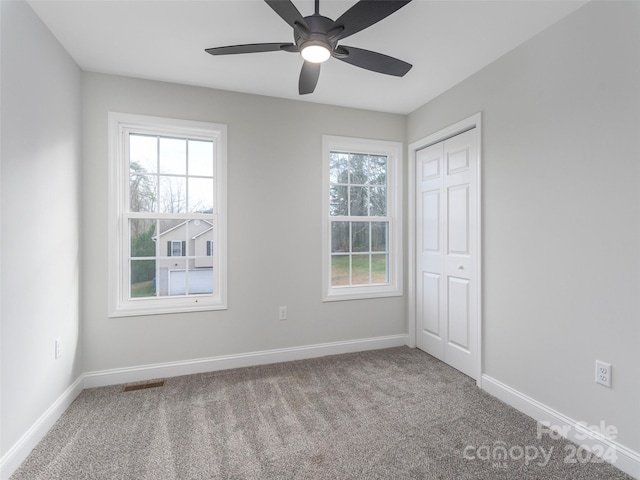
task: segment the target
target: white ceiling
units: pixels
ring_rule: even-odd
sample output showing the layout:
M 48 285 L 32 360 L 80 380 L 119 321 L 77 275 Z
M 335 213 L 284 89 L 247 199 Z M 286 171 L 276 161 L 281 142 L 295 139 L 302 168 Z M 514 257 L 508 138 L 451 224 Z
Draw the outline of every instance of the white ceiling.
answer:
M 313 95 L 298 96 L 297 87 L 302 60 L 296 53 L 276 52 L 212 57 L 203 51 L 209 47 L 262 42 L 292 42 L 292 30 L 263 0 L 175 0 L 161 1 L 31 0 L 31 6 L 84 71 L 114 74 L 329 104 L 406 114 L 448 89 L 586 3 L 578 0 L 510 0 L 490 1 L 484 0 L 452 1 L 415 0 L 384 20 L 344 40 L 343 44 L 372 50 L 396 57 L 413 64 L 413 68 L 403 79 L 362 70 L 332 58 L 323 65 L 318 85 Z M 335 19 L 356 2 L 352 0 L 320 0 L 320 14 Z M 313 0 L 292 0 L 304 17 L 313 13 Z

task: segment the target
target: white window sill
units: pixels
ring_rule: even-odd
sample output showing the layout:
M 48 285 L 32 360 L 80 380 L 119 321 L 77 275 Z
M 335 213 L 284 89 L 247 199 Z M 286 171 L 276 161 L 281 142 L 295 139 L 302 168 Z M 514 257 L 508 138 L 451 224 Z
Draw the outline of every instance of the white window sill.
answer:
M 165 299 L 155 299 L 136 305 L 134 300 L 130 304 L 121 306 L 110 312 L 108 316 L 110 318 L 130 317 L 137 316 L 183 313 L 223 310 L 227 310 L 228 306 L 219 302 L 207 301 L 200 299 L 180 299 L 179 303 L 175 303 L 175 299 L 166 298 L 166 302 L 172 302 L 173 304 L 168 304 L 163 301 Z
M 345 287 L 333 288 L 330 292 L 323 294 L 323 302 L 370 299 L 394 297 L 403 296 L 403 291 L 396 288 L 387 286 L 382 288 L 371 289 L 371 287 Z

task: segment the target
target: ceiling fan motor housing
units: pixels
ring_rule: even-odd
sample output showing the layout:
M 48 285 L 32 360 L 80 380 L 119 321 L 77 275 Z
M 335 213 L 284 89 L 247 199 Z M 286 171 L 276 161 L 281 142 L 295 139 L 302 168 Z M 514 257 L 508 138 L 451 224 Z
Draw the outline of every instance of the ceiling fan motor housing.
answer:
M 299 28 L 294 28 L 294 40 L 300 51 L 309 46 L 320 46 L 326 48 L 329 52 L 333 52 L 336 46 L 338 40 L 338 36 L 329 35 L 329 30 L 334 22 L 329 18 L 319 15 L 312 15 L 304 18 L 309 30 L 306 32 L 304 26 L 295 25 Z

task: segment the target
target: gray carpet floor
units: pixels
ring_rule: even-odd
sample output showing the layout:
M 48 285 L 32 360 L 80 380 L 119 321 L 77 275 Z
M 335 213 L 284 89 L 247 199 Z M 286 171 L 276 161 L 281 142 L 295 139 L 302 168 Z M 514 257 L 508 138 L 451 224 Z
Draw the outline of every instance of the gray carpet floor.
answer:
M 162 387 L 124 393 L 121 386 L 85 389 L 10 479 L 14 480 L 141 479 L 183 480 L 197 479 L 630 479 L 615 467 L 584 455 L 574 464 L 565 461 L 574 444 L 538 434 L 535 421 L 478 389 L 474 381 L 419 350 L 397 348 L 171 378 Z

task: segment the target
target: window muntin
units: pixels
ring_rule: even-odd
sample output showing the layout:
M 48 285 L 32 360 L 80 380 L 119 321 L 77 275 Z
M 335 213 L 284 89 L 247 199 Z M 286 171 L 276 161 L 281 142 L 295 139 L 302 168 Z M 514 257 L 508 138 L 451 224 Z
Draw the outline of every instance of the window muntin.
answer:
M 110 192 L 116 206 L 110 218 L 117 234 L 110 252 L 111 316 L 119 316 L 226 308 L 226 269 L 224 228 L 226 224 L 226 127 L 222 125 L 110 113 L 111 169 Z
M 396 295 L 402 294 L 400 210 L 401 148 L 399 143 L 325 136 L 323 140 L 324 176 L 323 200 L 324 210 L 324 299 L 328 300 Z

